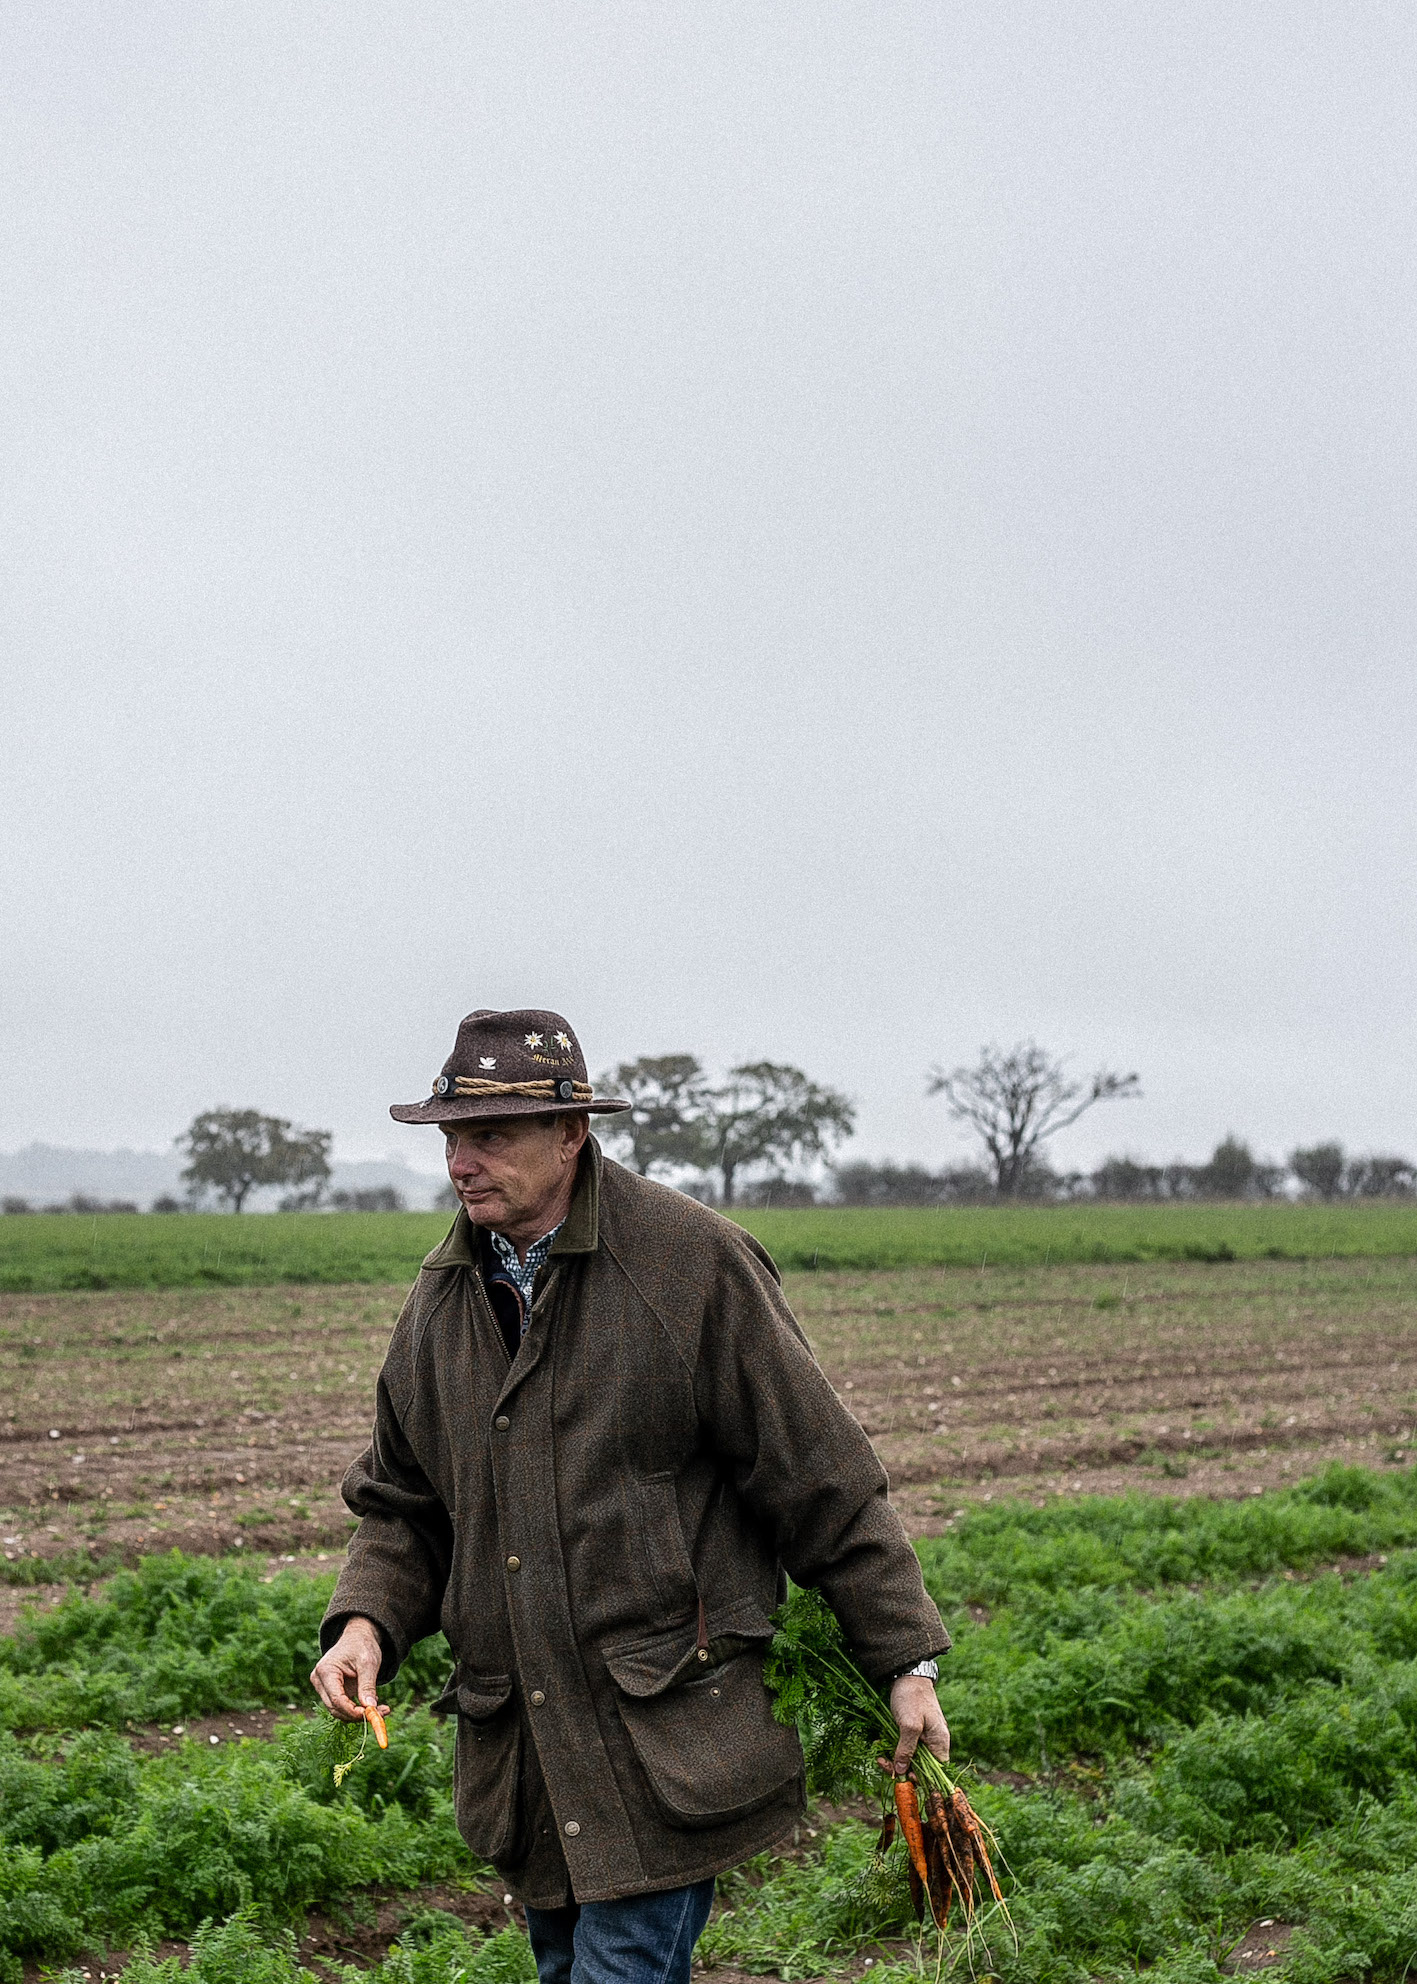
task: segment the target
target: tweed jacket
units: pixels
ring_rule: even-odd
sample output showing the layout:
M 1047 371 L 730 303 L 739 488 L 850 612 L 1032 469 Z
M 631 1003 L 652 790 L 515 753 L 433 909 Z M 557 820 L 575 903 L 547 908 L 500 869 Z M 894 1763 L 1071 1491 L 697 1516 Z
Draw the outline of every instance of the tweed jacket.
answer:
M 378 1382 L 372 1443 L 347 1471 L 342 1493 L 360 1522 L 321 1631 L 326 1650 L 352 1614 L 372 1618 L 385 1640 L 385 1682 L 416 1641 L 442 1626 L 457 1662 L 442 1708 L 458 1712 L 454 1794 L 460 1831 L 524 1902 L 549 1908 L 697 1882 L 777 1840 L 803 1806 L 802 1758 L 795 1732 L 775 1723 L 760 1666 L 787 1575 L 823 1590 L 864 1670 L 881 1680 L 949 1647 L 871 1445 L 816 1363 L 784 1299 L 772 1260 L 746 1231 L 692 1200 L 606 1161 L 592 1138 L 583 1152 L 573 1204 L 539 1279 L 527 1332 L 511 1359 L 478 1269 L 480 1235 L 464 1211 L 425 1262 L 397 1323 Z

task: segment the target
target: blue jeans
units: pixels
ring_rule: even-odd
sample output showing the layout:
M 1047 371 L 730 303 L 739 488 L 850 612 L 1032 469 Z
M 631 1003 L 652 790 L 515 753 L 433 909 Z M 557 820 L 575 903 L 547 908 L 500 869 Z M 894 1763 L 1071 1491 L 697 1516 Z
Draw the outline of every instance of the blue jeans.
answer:
M 665 1891 L 550 1910 L 527 1907 L 525 1913 L 540 1984 L 689 1984 L 692 1950 L 707 1921 L 716 1884 L 712 1877 L 696 1884 Z

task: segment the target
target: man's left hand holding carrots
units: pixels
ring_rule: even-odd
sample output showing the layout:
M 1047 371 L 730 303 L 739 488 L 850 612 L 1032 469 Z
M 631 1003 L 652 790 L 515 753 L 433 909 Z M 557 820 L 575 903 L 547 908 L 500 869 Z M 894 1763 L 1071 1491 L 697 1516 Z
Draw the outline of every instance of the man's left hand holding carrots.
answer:
M 906 1774 L 918 1743 L 923 1741 L 927 1749 L 943 1763 L 947 1763 L 950 1755 L 950 1733 L 937 1699 L 935 1683 L 926 1677 L 906 1674 L 896 1679 L 890 1689 L 890 1709 L 902 1733 L 892 1761 L 893 1770 L 898 1775 Z

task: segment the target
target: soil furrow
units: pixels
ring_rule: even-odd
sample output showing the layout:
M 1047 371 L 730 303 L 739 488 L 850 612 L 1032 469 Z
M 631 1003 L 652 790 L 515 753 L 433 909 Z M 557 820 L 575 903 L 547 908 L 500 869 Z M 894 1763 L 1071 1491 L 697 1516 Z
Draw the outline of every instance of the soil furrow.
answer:
M 1169 1492 L 1240 1493 L 1292 1479 L 1333 1457 L 1404 1466 L 1417 1412 L 1417 1262 L 1163 1263 L 1126 1267 L 825 1273 L 788 1276 L 788 1294 L 834 1385 L 876 1443 L 903 1511 L 916 1527 L 936 1528 L 958 1496 L 1148 1487 Z M 0 1536 L 12 1575 L 34 1575 L 36 1559 L 78 1549 L 122 1557 L 175 1544 L 190 1549 L 337 1550 L 350 1528 L 337 1483 L 367 1438 L 375 1375 L 404 1291 L 359 1286 L 0 1296 Z

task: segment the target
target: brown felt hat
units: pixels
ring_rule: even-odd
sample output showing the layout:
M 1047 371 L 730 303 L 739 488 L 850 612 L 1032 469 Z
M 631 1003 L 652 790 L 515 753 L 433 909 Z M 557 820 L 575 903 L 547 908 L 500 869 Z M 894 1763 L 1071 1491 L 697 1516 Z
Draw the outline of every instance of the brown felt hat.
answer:
M 505 1012 L 479 1010 L 461 1020 L 454 1048 L 433 1084 L 428 1101 L 390 1107 L 392 1118 L 404 1123 L 435 1124 L 477 1118 L 551 1115 L 574 1112 L 611 1113 L 631 1108 L 629 1101 L 593 1095 L 579 1042 L 563 1017 L 555 1012 L 530 1010 Z

